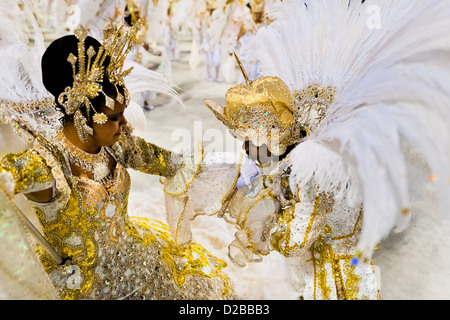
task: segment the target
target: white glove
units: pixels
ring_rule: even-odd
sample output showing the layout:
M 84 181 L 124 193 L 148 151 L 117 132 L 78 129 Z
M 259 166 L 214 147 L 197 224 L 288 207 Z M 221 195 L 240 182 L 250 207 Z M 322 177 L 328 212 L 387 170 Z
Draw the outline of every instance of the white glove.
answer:
M 255 180 L 261 175 L 261 171 L 259 166 L 252 160 L 245 156 L 244 155 L 241 165 L 240 173 L 236 183 L 236 187 L 240 190 L 247 186 L 248 187 L 250 187 Z

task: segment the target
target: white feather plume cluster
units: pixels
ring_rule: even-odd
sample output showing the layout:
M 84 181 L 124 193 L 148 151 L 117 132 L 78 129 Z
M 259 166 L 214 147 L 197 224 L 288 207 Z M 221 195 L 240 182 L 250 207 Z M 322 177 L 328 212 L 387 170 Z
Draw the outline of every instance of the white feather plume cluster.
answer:
M 23 8 L 16 12 L 17 16 L 12 16 L 0 26 L 0 34 L 13 33 L 21 34 L 23 30 L 15 28 L 14 20 L 18 17 L 24 19 L 21 24 L 32 27 L 31 32 L 27 30 L 26 36 L 2 38 L 0 49 L 0 121 L 2 125 L 1 132 L 2 142 L 0 146 L 0 152 L 18 152 L 27 148 L 27 143 L 17 136 L 9 124 L 16 122 L 24 123 L 30 129 L 37 133 L 45 136 L 54 126 L 59 124 L 58 120 L 62 114 L 53 109 L 45 110 L 34 103 L 47 99 L 54 100 L 43 84 L 40 59 L 45 50 L 43 35 L 33 14 L 32 7 L 28 1 L 22 1 Z M 33 105 L 33 108 L 26 107 Z M 10 4 L 13 9 L 15 6 Z
M 395 228 L 402 227 L 410 216 L 406 210 L 413 210 L 414 198 L 424 194 L 424 188 L 431 180 L 443 213 L 450 216 L 450 35 L 450 5 L 448 1 L 432 0 L 369 0 L 364 2 L 352 0 L 285 0 L 271 11 L 272 24 L 259 30 L 252 45 L 263 75 L 278 76 L 294 91 L 302 89 L 313 83 L 336 88 L 335 100 L 328 108 L 327 115 L 319 128 L 293 150 L 290 157 L 292 171 L 291 186 L 301 186 L 313 178 L 321 191 L 332 192 L 339 198 L 344 192 L 351 204 L 362 203 L 364 210 L 363 228 L 359 248 L 363 250 L 372 248 Z
M 28 1 L 20 1 L 24 9 L 20 9 L 16 0 L 13 4 L 9 0 L 0 6 L 0 16 L 5 18 L 0 27 L 1 43 L 0 50 L 1 55 L 0 64 L 0 82 L 2 89 L 0 92 L 0 100 L 6 100 L 14 102 L 24 102 L 41 100 L 51 95 L 45 88 L 42 82 L 42 75 L 40 65 L 40 59 L 45 50 L 45 47 L 43 35 L 33 14 L 32 7 Z M 10 11 L 3 7 L 7 5 L 10 7 Z M 28 26 L 32 26 L 32 30 L 28 30 Z M 17 25 L 19 19 L 21 28 Z M 9 37 L 2 37 L 8 33 Z M 28 42 L 32 39 L 33 45 Z
M 143 92 L 153 91 L 154 92 L 165 94 L 175 99 L 180 103 L 183 104 L 182 100 L 175 89 L 172 86 L 169 81 L 164 75 L 160 73 L 144 67 L 136 62 L 132 61 L 128 59 L 125 63 L 125 68 L 133 67 L 132 72 L 128 76 L 124 78 L 125 84 L 130 93 L 133 98 L 137 97 L 137 95 Z
M 28 26 L 23 20 L 23 12 L 19 6 L 18 1 L 14 0 L 4 0 L 0 2 L 0 19 L 3 25 L 7 25 L 11 30 L 3 28 L 0 28 L 0 44 L 10 43 L 8 44 L 17 43 L 26 43 L 28 40 Z M 11 32 L 12 29 L 15 32 Z

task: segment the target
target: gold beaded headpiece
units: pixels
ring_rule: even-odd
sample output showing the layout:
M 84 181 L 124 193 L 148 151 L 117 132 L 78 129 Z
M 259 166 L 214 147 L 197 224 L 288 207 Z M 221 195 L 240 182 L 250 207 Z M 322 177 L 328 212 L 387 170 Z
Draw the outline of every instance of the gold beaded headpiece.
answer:
M 102 94 L 104 95 L 107 107 L 114 110 L 114 100 L 103 92 L 102 83 L 105 76 L 116 87 L 116 96 L 115 100 L 121 103 L 129 103 L 129 93 L 124 85 L 124 78 L 131 72 L 132 68 L 123 70 L 126 57 L 136 43 L 136 35 L 141 25 L 139 21 L 133 26 L 127 29 L 122 25 L 116 26 L 109 20 L 103 30 L 103 41 L 97 53 L 91 45 L 86 51 L 85 44 L 85 40 L 88 35 L 89 30 L 80 26 L 73 32 L 78 40 L 78 57 L 71 52 L 67 58 L 67 60 L 72 66 L 74 80 L 72 87 L 68 87 L 58 96 L 58 101 L 68 115 L 74 115 L 74 121 L 79 136 L 82 141 L 87 141 L 87 136 L 93 134 L 93 130 L 86 124 L 87 120 L 80 111 L 81 107 L 85 106 L 88 119 L 91 117 L 91 110 L 93 113 L 92 119 L 95 123 L 104 124 L 107 120 L 107 116 L 103 113 L 98 113 L 93 106 L 90 100 Z M 110 60 L 108 66 L 104 69 L 104 63 L 107 56 Z M 124 89 L 124 96 L 120 92 L 117 87 L 120 86 Z M 75 67 L 78 60 L 78 68 Z
M 224 123 L 236 138 L 243 141 L 249 140 L 257 146 L 266 145 L 273 155 L 281 155 L 285 153 L 287 147 L 300 140 L 301 131 L 305 131 L 308 135 L 319 126 L 326 115 L 327 106 L 333 102 L 335 91 L 332 87 L 322 88 L 315 84 L 307 87 L 303 90 L 291 92 L 287 85 L 280 78 L 271 76 L 260 77 L 253 81 L 249 79 L 239 59 L 235 53 L 236 59 L 246 82 L 229 89 L 225 96 L 225 108 L 213 100 L 204 99 L 204 102 L 220 121 Z

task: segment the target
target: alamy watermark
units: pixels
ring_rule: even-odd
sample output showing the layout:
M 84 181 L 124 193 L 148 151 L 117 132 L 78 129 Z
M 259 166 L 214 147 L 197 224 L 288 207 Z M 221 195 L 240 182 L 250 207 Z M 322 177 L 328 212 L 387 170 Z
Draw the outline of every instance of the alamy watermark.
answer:
M 381 9 L 379 6 L 375 5 L 370 5 L 369 7 L 368 5 L 366 12 L 369 16 L 366 21 L 366 23 L 367 27 L 371 30 L 377 30 L 381 29 Z

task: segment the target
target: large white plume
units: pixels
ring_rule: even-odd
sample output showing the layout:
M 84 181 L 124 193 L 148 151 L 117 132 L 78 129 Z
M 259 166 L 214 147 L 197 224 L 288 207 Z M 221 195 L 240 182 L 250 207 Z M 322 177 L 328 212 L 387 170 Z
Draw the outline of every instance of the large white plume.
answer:
M 372 248 L 395 228 L 404 227 L 408 209 L 414 209 L 412 204 L 431 180 L 442 211 L 447 217 L 450 213 L 450 129 L 450 36 L 450 5 L 447 1 L 395 0 L 358 1 L 342 0 L 322 0 L 308 1 L 286 0 L 275 7 L 271 17 L 276 21 L 260 30 L 254 40 L 253 49 L 261 67 L 261 74 L 281 77 L 293 91 L 302 89 L 313 83 L 336 88 L 335 100 L 329 107 L 322 125 L 292 151 L 291 161 L 292 173 L 291 182 L 292 186 L 314 179 L 322 192 L 345 193 L 350 202 L 363 204 L 364 212 L 363 228 L 360 249 Z

